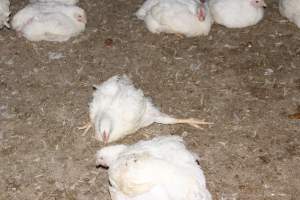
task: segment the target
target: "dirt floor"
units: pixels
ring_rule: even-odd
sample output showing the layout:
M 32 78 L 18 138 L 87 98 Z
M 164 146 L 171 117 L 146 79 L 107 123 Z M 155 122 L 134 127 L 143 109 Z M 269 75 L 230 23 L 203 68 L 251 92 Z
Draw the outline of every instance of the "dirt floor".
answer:
M 105 170 L 95 168 L 94 153 L 103 146 L 93 138 L 93 131 L 84 136 L 77 128 L 88 120 L 88 103 L 91 98 L 93 84 L 100 83 L 113 75 L 126 73 L 164 112 L 181 117 L 199 117 L 215 123 L 201 131 L 184 125 L 167 126 L 155 124 L 118 142 L 122 143 L 133 143 L 140 140 L 164 134 L 183 135 L 188 147 L 202 157 L 201 164 L 206 176 L 209 189 L 215 199 L 224 200 L 296 200 L 300 198 L 300 120 L 291 120 L 287 116 L 300 111 L 300 32 L 295 25 L 289 23 L 279 15 L 276 1 L 269 1 L 265 19 L 256 26 L 239 30 L 227 29 L 215 24 L 209 36 L 183 39 L 173 35 L 162 34 L 158 35 L 149 33 L 142 22 L 133 15 L 143 0 L 81 0 L 80 4 L 88 13 L 88 20 L 87 30 L 80 36 L 66 43 L 54 43 L 44 42 L 34 43 L 18 38 L 13 30 L 1 29 L 0 42 L 0 195 L 0 200 L 109 200 L 107 174 Z M 13 0 L 11 8 L 13 13 L 25 5 L 25 1 Z M 112 47 L 106 44 L 107 39 L 113 39 Z

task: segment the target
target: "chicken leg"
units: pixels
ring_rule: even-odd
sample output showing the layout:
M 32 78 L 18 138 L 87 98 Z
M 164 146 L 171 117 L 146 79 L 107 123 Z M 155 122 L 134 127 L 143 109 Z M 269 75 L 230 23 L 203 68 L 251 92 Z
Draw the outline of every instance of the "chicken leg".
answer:
M 204 129 L 199 125 L 210 125 L 214 123 L 210 122 L 207 122 L 204 120 L 197 119 L 193 118 L 189 118 L 185 119 L 175 119 L 175 123 L 173 124 L 187 124 L 194 127 L 200 129 Z
M 214 124 L 211 122 L 207 122 L 204 120 L 202 120 L 194 118 L 175 118 L 163 113 L 159 113 L 159 116 L 155 117 L 155 121 L 156 123 L 167 124 L 189 124 L 189 125 L 199 129 L 204 129 L 199 125 L 207 125 Z

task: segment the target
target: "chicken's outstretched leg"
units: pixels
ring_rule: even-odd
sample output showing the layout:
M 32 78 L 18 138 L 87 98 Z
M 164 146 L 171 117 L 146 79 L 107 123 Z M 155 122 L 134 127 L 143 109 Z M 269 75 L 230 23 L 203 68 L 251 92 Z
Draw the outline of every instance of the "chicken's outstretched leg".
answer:
M 189 124 L 189 125 L 199 129 L 201 129 L 203 128 L 199 125 L 210 125 L 214 123 L 210 122 L 206 122 L 205 120 L 202 120 L 194 118 L 189 118 L 187 119 L 175 119 L 175 123 L 180 124 Z
M 189 124 L 189 125 L 199 129 L 204 129 L 199 125 L 210 125 L 214 123 L 210 122 L 206 122 L 205 120 L 202 120 L 194 118 L 175 118 L 163 113 L 160 113 L 160 116 L 156 117 L 155 121 L 156 123 L 167 124 Z

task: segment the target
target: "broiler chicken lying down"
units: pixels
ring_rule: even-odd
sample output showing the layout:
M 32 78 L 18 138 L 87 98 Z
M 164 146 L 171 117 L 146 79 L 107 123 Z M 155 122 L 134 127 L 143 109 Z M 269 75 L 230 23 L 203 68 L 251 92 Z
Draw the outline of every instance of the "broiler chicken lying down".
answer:
M 28 2 L 32 3 L 43 2 L 54 2 L 70 5 L 74 5 L 78 3 L 80 1 L 78 0 L 31 0 Z
M 77 6 L 64 4 L 55 2 L 45 2 L 43 3 L 35 3 L 29 4 L 24 8 L 18 12 L 13 18 L 12 22 L 12 26 L 17 32 L 19 36 L 23 36 L 27 39 L 31 41 L 42 41 L 40 40 L 62 42 L 67 40 L 81 33 L 85 29 L 86 21 L 87 21 L 85 11 Z
M 292 22 L 296 24 L 299 29 L 300 27 L 300 0 L 279 0 L 279 8 L 281 15 L 282 15 L 287 18 Z
M 211 195 L 206 186 L 205 176 L 199 165 L 198 157 L 194 154 L 188 151 L 183 143 L 182 137 L 174 136 L 160 136 L 148 141 L 141 141 L 135 144 L 129 146 L 125 145 L 116 145 L 105 147 L 98 151 L 96 157 L 96 162 L 99 166 L 108 167 L 108 171 L 110 184 L 109 188 L 112 200 L 212 200 Z
M 136 13 L 136 16 L 140 19 L 144 20 L 149 31 L 153 33 L 159 33 L 163 32 L 168 33 L 180 34 L 184 35 L 188 37 L 192 37 L 202 35 L 206 35 L 210 32 L 211 26 L 213 22 L 207 5 L 206 0 L 147 0 L 142 6 Z
M 184 123 L 188 124 L 197 128 L 201 128 L 199 124 L 212 124 L 201 120 L 191 118 L 189 119 L 180 119 L 174 118 L 166 114 L 160 112 L 159 109 L 154 106 L 150 98 L 145 97 L 142 90 L 135 88 L 134 86 L 127 76 L 123 75 L 124 76 L 114 76 L 104 82 L 100 85 L 95 86 L 95 89 L 92 100 L 89 106 L 90 122 L 92 122 L 80 128 L 85 129 L 85 134 L 93 124 L 96 134 L 96 139 L 106 143 L 115 141 L 122 138 L 127 135 L 131 134 L 141 128 L 148 126 L 153 123 L 169 124 Z
M 8 27 L 8 28 L 10 27 L 8 22 L 9 20 L 10 11 L 9 10 L 10 3 L 9 0 L 0 0 L 0 29 L 4 26 Z
M 224 26 L 230 28 L 242 28 L 254 25 L 261 21 L 264 15 L 264 7 L 266 7 L 266 3 L 262 0 L 209 0 L 209 5 L 210 9 L 213 19 L 216 23 Z

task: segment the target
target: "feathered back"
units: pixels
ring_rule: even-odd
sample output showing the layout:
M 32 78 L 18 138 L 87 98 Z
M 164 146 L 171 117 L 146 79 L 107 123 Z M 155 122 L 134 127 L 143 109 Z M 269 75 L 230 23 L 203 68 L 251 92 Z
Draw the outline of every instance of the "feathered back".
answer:
M 146 0 L 144 3 L 135 14 L 139 19 L 144 20 L 145 16 L 146 16 L 147 12 L 151 10 L 151 8 L 160 2 L 160 0 Z
M 89 106 L 90 108 L 90 119 L 94 119 L 99 110 L 102 110 L 108 107 L 112 104 L 114 100 L 124 89 L 129 90 L 135 90 L 135 89 L 132 83 L 129 78 L 125 75 L 121 76 L 120 75 L 116 75 L 99 85 L 94 86 L 95 90 L 93 94 L 93 99 Z
M 184 142 L 182 138 L 178 136 L 158 136 L 151 140 L 141 141 L 131 146 L 129 146 L 122 156 L 126 154 L 140 153 L 147 152 L 156 157 L 167 160 L 170 162 L 176 163 L 180 163 L 184 164 L 189 163 L 195 163 L 196 161 L 196 157 L 187 150 L 184 144 Z
M 243 28 L 249 26 L 255 25 L 256 24 L 263 19 L 264 14 L 264 10 L 263 7 L 256 7 L 251 4 L 251 0 L 210 0 L 208 1 L 211 13 L 215 22 L 229 28 Z
M 287 18 L 292 22 L 294 22 L 300 29 L 300 1 L 298 0 L 279 0 L 279 8 L 281 15 L 282 15 Z
M 9 22 L 8 24 L 10 12 L 9 9 L 10 4 L 9 0 L 0 0 L 0 28 L 2 28 L 4 26 L 9 27 Z
M 99 121 L 102 117 L 109 118 L 113 124 L 113 129 L 110 135 L 110 141 L 112 141 L 123 137 L 128 134 L 135 132 L 140 126 L 141 121 L 143 116 L 145 112 L 148 99 L 145 98 L 142 90 L 135 88 L 133 84 L 130 80 L 126 75 L 121 76 L 117 75 L 112 77 L 100 85 L 95 86 L 96 89 L 93 95 L 93 99 L 89 105 L 90 109 L 90 118 L 93 124 Z M 97 126 L 96 129 L 96 136 L 97 134 Z
M 145 11 L 141 8 L 137 13 L 137 17 L 144 19 L 148 29 L 154 33 L 166 32 L 167 33 L 177 33 L 186 35 L 187 37 L 191 37 L 201 35 L 207 35 L 210 31 L 211 26 L 213 22 L 210 16 L 209 9 L 207 3 L 200 3 L 196 0 L 161 0 L 160 2 L 152 6 L 146 14 L 145 17 L 140 17 Z M 200 8 L 205 10 L 205 17 L 204 21 L 199 19 L 198 14 Z
M 85 29 L 86 18 L 85 11 L 77 6 L 73 5 L 69 5 L 54 1 L 48 1 L 42 2 L 31 3 L 16 13 L 11 23 L 13 28 L 14 29 L 26 38 L 31 41 L 40 41 L 42 40 L 63 42 L 80 33 Z M 82 21 L 78 21 L 77 17 L 81 17 Z
M 141 141 L 133 145 L 127 147 L 125 151 L 121 153 L 115 163 L 110 166 L 109 171 L 109 177 L 113 187 L 117 190 L 130 197 L 146 196 L 146 192 L 160 200 L 163 196 L 167 196 L 171 199 L 178 200 L 211 200 L 211 196 L 206 187 L 205 178 L 202 171 L 196 163 L 194 154 L 188 151 L 185 146 L 181 137 L 175 136 L 162 136 L 146 141 Z M 156 187 L 160 188 L 158 191 Z

